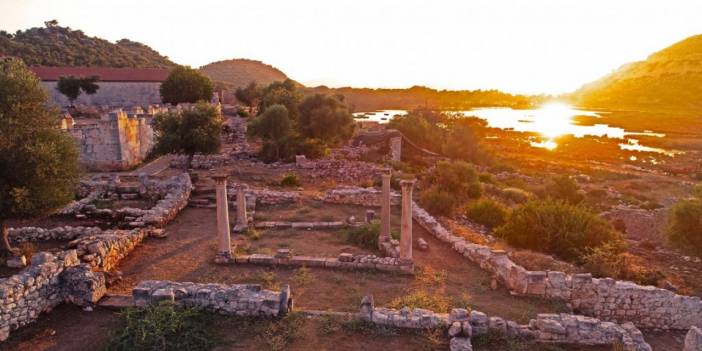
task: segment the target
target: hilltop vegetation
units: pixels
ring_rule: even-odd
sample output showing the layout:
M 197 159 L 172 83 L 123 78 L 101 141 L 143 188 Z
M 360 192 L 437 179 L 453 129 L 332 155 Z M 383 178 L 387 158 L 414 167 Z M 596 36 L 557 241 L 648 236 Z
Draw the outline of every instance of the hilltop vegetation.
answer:
M 245 59 L 230 59 L 211 63 L 199 68 L 199 70 L 215 82 L 220 83 L 230 89 L 245 86 L 251 82 L 255 82 L 260 86 L 265 86 L 277 81 L 284 81 L 289 78 L 283 72 L 276 68 L 260 61 Z
M 454 110 L 466 109 L 474 107 L 497 106 L 519 108 L 526 108 L 531 107 L 541 101 L 542 97 L 509 94 L 495 90 L 462 90 L 458 91 L 444 90 L 437 90 L 421 86 L 416 86 L 406 89 L 387 89 L 353 88 L 346 87 L 340 88 L 330 88 L 321 86 L 307 89 L 307 93 L 321 93 L 335 95 L 343 95 L 348 104 L 354 107 L 354 111 L 370 111 L 382 109 L 401 109 L 412 110 L 418 108 L 436 108 Z
M 696 35 L 688 38 L 649 56 L 646 60 L 627 64 L 597 81 L 587 84 L 572 94 L 573 101 L 579 105 L 602 108 L 659 111 L 698 111 L 702 110 L 702 44 L 702 35 Z
M 174 63 L 146 45 L 126 39 L 119 40 L 115 44 L 103 39 L 86 36 L 82 31 L 60 26 L 54 21 L 48 21 L 45 28 L 36 27 L 11 34 L 5 31 L 0 31 L 0 56 L 12 56 L 21 58 L 28 65 L 57 66 L 89 66 L 112 67 L 152 68 L 169 68 L 175 66 Z

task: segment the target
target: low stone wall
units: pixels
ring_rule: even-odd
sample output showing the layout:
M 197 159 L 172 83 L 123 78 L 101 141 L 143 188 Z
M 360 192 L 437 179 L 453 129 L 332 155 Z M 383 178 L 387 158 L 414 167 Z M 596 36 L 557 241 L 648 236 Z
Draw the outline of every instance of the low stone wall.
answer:
M 88 227 L 78 226 L 74 227 L 70 226 L 63 226 L 61 227 L 47 229 L 35 227 L 31 227 L 9 228 L 9 235 L 11 243 L 16 244 L 27 242 L 34 242 L 54 240 L 63 241 L 69 241 L 81 236 L 98 234 L 103 231 L 97 227 Z
M 688 332 L 684 341 L 684 346 L 683 351 L 702 351 L 702 330 L 694 325 Z
M 608 321 L 622 322 L 634 322 L 638 327 L 685 330 L 694 325 L 702 325 L 702 303 L 699 297 L 677 295 L 671 291 L 650 286 L 641 286 L 630 282 L 613 280 L 609 278 L 597 279 L 588 274 L 566 274 L 562 272 L 529 271 L 510 260 L 504 251 L 491 249 L 485 246 L 467 242 L 465 238 L 454 235 L 443 227 L 438 221 L 415 203 L 413 207 L 413 218 L 421 226 L 441 241 L 451 244 L 453 249 L 492 274 L 515 294 L 532 296 L 569 302 L 576 311 Z
M 523 325 L 497 317 L 491 317 L 480 311 L 461 309 L 454 309 L 448 314 L 417 308 L 413 309 L 405 307 L 401 309 L 375 308 L 372 296 L 364 296 L 360 306 L 360 318 L 378 325 L 390 326 L 398 328 L 421 329 L 430 329 L 446 327 L 451 341 L 451 350 L 472 350 L 470 338 L 474 336 L 494 332 L 517 338 L 543 343 L 575 344 L 580 345 L 612 345 L 619 342 L 628 351 L 651 351 L 651 347 L 646 343 L 641 332 L 630 322 L 620 325 L 588 317 L 568 314 L 540 314 L 527 325 Z
M 257 284 L 236 284 L 232 285 L 218 284 L 198 284 L 186 282 L 185 283 L 166 281 L 143 281 L 133 288 L 132 294 L 136 306 L 144 306 L 165 301 L 170 301 L 182 306 L 197 307 L 213 312 L 226 315 L 247 316 L 259 316 L 272 317 L 284 315 L 292 310 L 293 304 L 289 286 L 284 286 L 282 290 L 278 292 L 263 289 Z
M 75 249 L 80 260 L 90 266 L 93 270 L 110 271 L 140 243 L 149 233 L 143 229 L 134 229 L 132 230 L 107 230 L 99 234 L 82 236 L 66 245 L 71 249 Z
M 349 224 L 345 222 L 341 221 L 323 222 L 295 222 L 273 221 L 263 221 L 261 222 L 257 222 L 254 224 L 255 228 L 264 229 L 290 229 L 288 228 L 297 229 L 339 229 L 344 228 L 349 226 Z
M 109 217 L 118 219 L 128 227 L 135 228 L 150 226 L 162 227 L 176 217 L 179 212 L 187 205 L 193 187 L 188 173 L 184 173 L 165 180 L 153 179 L 144 174 L 140 175 L 137 184 L 121 184 L 114 178 L 107 181 L 93 180 L 81 182 L 81 189 L 79 193 L 88 193 L 87 197 L 78 201 L 74 201 L 62 209 L 59 213 L 65 215 Z M 129 199 L 141 198 L 148 199 L 159 199 L 151 209 L 143 209 L 127 207 L 118 209 L 98 209 L 91 203 L 100 198 L 116 199 L 120 198 Z
M 49 311 L 62 302 L 71 302 L 83 306 L 95 303 L 105 293 L 105 280 L 103 274 L 90 271 L 85 265 L 80 265 L 75 250 L 68 250 L 55 255 L 44 252 L 39 252 L 32 257 L 31 265 L 17 274 L 5 279 L 0 279 L 0 341 L 6 340 L 9 336 L 10 331 L 28 324 L 38 319 L 40 314 Z
M 351 186 L 343 186 L 327 191 L 320 200 L 331 203 L 344 204 L 351 204 L 369 207 L 381 207 L 381 191 L 374 188 L 367 188 Z M 391 191 L 391 205 L 400 205 L 401 196 L 398 193 Z
M 233 163 L 233 159 L 227 155 L 221 154 L 206 155 L 202 154 L 194 154 L 189 168 L 194 169 L 203 169 L 207 170 L 232 164 Z M 188 155 L 179 155 L 172 158 L 169 165 L 171 168 L 184 169 L 187 165 L 188 159 Z
M 395 272 L 412 274 L 414 270 L 413 264 L 402 263 L 398 258 L 388 257 L 380 257 L 373 255 L 353 255 L 345 253 L 340 254 L 338 258 L 332 257 L 296 256 L 277 253 L 279 254 L 274 255 L 256 254 L 236 256 L 233 261 L 238 264 L 250 264 L 270 266 L 307 267 L 314 267 L 353 270 L 357 269 L 364 270 L 375 270 L 387 272 Z

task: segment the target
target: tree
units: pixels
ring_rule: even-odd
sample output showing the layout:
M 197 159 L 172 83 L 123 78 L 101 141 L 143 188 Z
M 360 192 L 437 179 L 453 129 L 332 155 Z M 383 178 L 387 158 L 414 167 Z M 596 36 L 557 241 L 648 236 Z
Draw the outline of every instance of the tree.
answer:
M 354 120 L 352 115 L 343 101 L 343 96 L 339 97 L 322 94 L 317 94 L 306 97 L 299 106 L 300 115 L 297 124 L 297 130 L 302 137 L 313 139 L 318 139 L 328 144 L 336 144 L 348 140 L 352 135 L 355 127 Z
M 241 102 L 245 104 L 250 108 L 252 108 L 257 105 L 262 93 L 261 88 L 257 86 L 256 82 L 252 81 L 246 87 L 242 88 L 237 88 L 235 92 L 235 97 Z
M 160 94 L 164 103 L 178 104 L 181 103 L 194 103 L 200 101 L 210 101 L 214 90 L 214 86 L 211 80 L 196 70 L 189 67 L 180 66 L 173 69 L 167 78 L 161 85 L 160 90 Z
M 258 136 L 264 140 L 264 144 L 260 155 L 264 160 L 273 161 L 289 156 L 287 151 L 292 137 L 292 125 L 287 108 L 283 105 L 277 104 L 267 108 L 264 113 L 254 119 L 250 124 L 248 129 L 248 133 L 253 136 Z
M 693 192 L 693 197 L 688 199 L 684 199 L 673 205 L 669 211 L 667 236 L 670 241 L 679 247 L 698 254 L 702 254 L 702 183 L 695 185 Z
M 72 199 L 79 178 L 78 151 L 74 142 L 70 136 L 59 130 L 58 111 L 47 108 L 48 99 L 38 80 L 20 60 L 0 60 L 0 139 L 0 228 L 6 250 L 17 254 L 17 249 L 11 248 L 5 223 L 7 219 L 30 217 L 47 213 L 60 207 Z
M 288 79 L 282 82 L 276 82 L 272 83 L 263 89 L 261 93 L 261 97 L 259 103 L 258 113 L 260 114 L 264 113 L 267 108 L 273 105 L 278 104 L 284 105 L 288 111 L 289 118 L 294 122 L 297 121 L 299 113 L 298 106 L 302 97 L 301 93 L 297 91 L 296 85 L 294 81 Z
M 58 25 L 58 21 L 54 19 L 53 20 L 45 21 L 44 23 L 47 28 L 51 28 L 59 26 Z
M 96 76 L 84 77 L 65 76 L 59 78 L 56 89 L 62 94 L 67 97 L 71 106 L 73 106 L 74 101 L 77 99 L 82 91 L 89 95 L 95 94 L 100 87 L 96 83 L 100 78 Z
M 170 112 L 159 114 L 154 118 L 154 129 L 157 135 L 154 149 L 156 154 L 178 153 L 188 155 L 188 169 L 190 166 L 193 155 L 197 153 L 212 154 L 218 152 L 221 146 L 220 133 L 222 129 L 223 119 L 220 113 L 214 106 L 207 103 L 201 102 L 192 108 L 179 112 Z

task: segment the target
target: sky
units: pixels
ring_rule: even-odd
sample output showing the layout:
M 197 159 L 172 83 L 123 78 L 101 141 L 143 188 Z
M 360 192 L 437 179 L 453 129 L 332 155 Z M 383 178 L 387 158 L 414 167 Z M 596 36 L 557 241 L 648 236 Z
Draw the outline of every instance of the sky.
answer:
M 512 93 L 555 94 L 571 91 L 614 70 L 624 63 L 644 59 L 650 54 L 694 34 L 702 34 L 702 0 L 394 0 L 303 0 L 193 1 L 171 0 L 0 0 L 0 28 L 9 32 L 43 25 L 45 20 L 56 19 L 60 25 L 82 30 L 88 35 L 114 41 L 125 38 L 145 43 L 177 63 L 197 67 L 215 61 L 233 58 L 257 59 L 279 68 L 291 78 L 307 85 L 401 88 L 420 85 L 441 89 L 498 89 Z

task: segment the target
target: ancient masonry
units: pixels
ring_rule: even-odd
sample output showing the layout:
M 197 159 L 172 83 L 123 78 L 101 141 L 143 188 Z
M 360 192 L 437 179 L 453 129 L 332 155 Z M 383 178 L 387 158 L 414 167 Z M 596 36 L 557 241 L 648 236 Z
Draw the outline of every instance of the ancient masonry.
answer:
M 472 350 L 471 337 L 492 332 L 500 333 L 511 337 L 543 343 L 563 343 L 575 345 L 612 345 L 619 342 L 626 351 L 651 351 L 651 347 L 645 341 L 641 332 L 631 323 L 617 324 L 583 316 L 564 314 L 540 314 L 525 326 L 496 316 L 490 317 L 484 313 L 476 310 L 454 309 L 448 314 L 436 313 L 430 310 L 415 308 L 391 309 L 374 307 L 373 296 L 365 296 L 361 302 L 359 317 L 374 324 L 398 328 L 423 329 L 447 328 L 450 339 L 450 351 L 463 351 Z
M 439 240 L 451 245 L 453 249 L 491 274 L 514 294 L 551 299 L 567 302 L 579 313 L 606 321 L 620 323 L 631 322 L 641 328 L 657 328 L 667 330 L 687 330 L 694 326 L 702 326 L 702 303 L 699 297 L 678 295 L 671 291 L 650 286 L 641 286 L 631 282 L 619 281 L 609 278 L 593 278 L 591 274 L 568 274 L 561 272 L 529 271 L 510 260 L 505 251 L 493 250 L 489 247 L 468 242 L 465 238 L 454 235 L 446 229 L 433 217 L 415 203 L 412 204 L 412 216 L 416 222 Z M 328 200 L 335 202 L 375 206 L 379 204 L 380 191 L 372 188 L 341 188 L 327 193 Z
M 252 264 L 272 266 L 300 266 L 342 269 L 362 269 L 386 271 L 394 271 L 404 273 L 413 273 L 414 267 L 412 256 L 412 191 L 415 181 L 403 181 L 402 214 L 401 237 L 400 241 L 390 239 L 389 233 L 391 194 L 389 190 L 390 186 L 390 176 L 382 178 L 387 191 L 383 193 L 383 201 L 388 207 L 381 212 L 381 222 L 386 223 L 387 229 L 380 233 L 379 242 L 381 249 L 388 256 L 382 257 L 374 255 L 352 255 L 344 252 L 337 257 L 295 256 L 290 249 L 278 249 L 275 255 L 255 254 L 232 257 L 229 221 L 229 198 L 227 194 L 227 186 L 226 175 L 218 175 L 214 177 L 216 185 L 216 201 L 218 229 L 218 251 L 215 256 L 215 262 L 220 263 Z M 240 184 L 232 188 L 236 191 L 236 210 L 237 216 L 233 230 L 237 232 L 245 231 L 249 227 L 250 217 L 247 213 L 247 208 L 252 201 L 255 206 L 256 199 L 247 202 L 247 194 L 252 192 L 245 184 Z M 342 222 L 263 222 L 254 224 L 255 228 L 292 228 L 307 229 L 311 228 L 334 229 L 344 227 L 350 224 Z M 297 198 L 297 196 L 278 196 L 263 197 L 261 202 L 270 204 Z M 340 195 L 338 190 L 334 193 L 325 195 L 321 200 L 338 201 Z M 260 191 L 257 193 L 270 195 L 272 191 Z
M 144 306 L 169 301 L 181 306 L 196 307 L 215 313 L 226 315 L 270 317 L 283 316 L 293 309 L 293 301 L 289 286 L 285 286 L 278 292 L 263 289 L 257 284 L 236 284 L 232 285 L 218 284 L 201 284 L 164 281 L 143 281 L 133 288 L 132 294 L 135 306 Z
M 63 118 L 62 126 L 75 139 L 80 151 L 80 162 L 90 170 L 122 170 L 130 168 L 141 163 L 152 149 L 154 142 L 154 133 L 151 125 L 154 114 L 161 112 L 160 108 L 149 107 L 146 113 L 139 107 L 135 108 L 129 114 L 121 109 L 105 114 L 99 119 L 86 120 L 78 124 L 69 116 Z
M 70 303 L 91 308 L 106 293 L 106 279 L 102 272 L 111 270 L 147 236 L 157 236 L 163 229 L 154 229 L 155 226 L 163 226 L 185 207 L 192 187 L 189 176 L 185 174 L 164 181 L 152 179 L 141 175 L 139 185 L 120 185 L 116 176 L 109 181 L 91 181 L 82 183 L 83 192 L 88 194 L 88 201 L 77 201 L 64 208 L 63 213 L 79 216 L 94 215 L 96 210 L 91 202 L 103 196 L 118 197 L 149 196 L 160 199 L 153 208 L 138 213 L 132 218 L 127 219 L 127 225 L 136 228 L 128 230 L 103 230 L 93 227 L 72 227 L 68 226 L 49 229 L 29 227 L 9 229 L 10 240 L 15 243 L 54 240 L 67 241 L 65 250 L 51 253 L 41 252 L 34 254 L 31 259 L 31 264 L 18 273 L 8 278 L 0 279 L 0 341 L 7 340 L 11 331 L 37 320 L 41 313 L 48 312 L 60 303 Z M 132 211 L 122 209 L 109 212 L 110 216 L 125 216 Z

